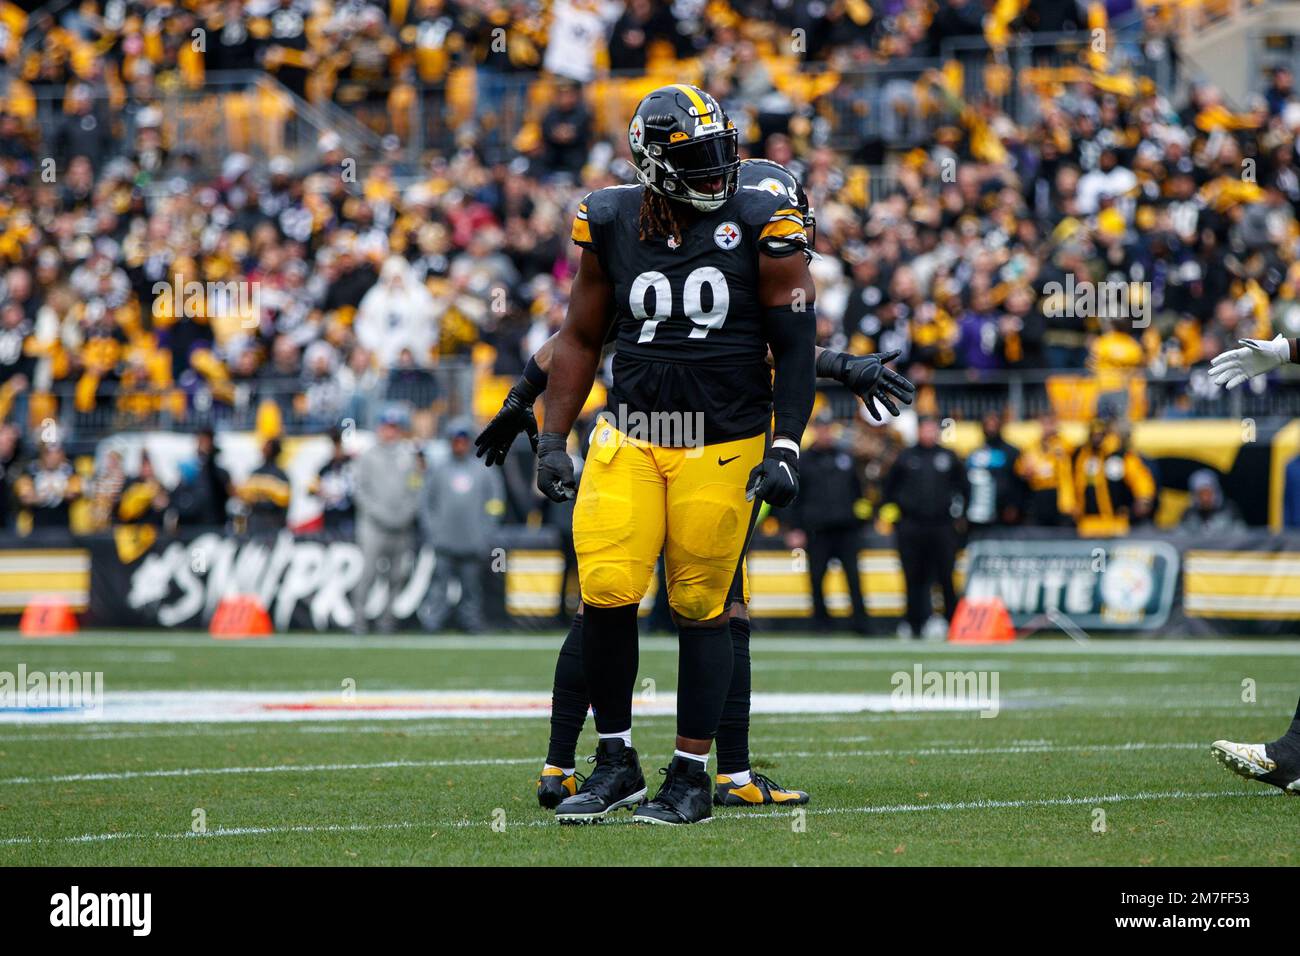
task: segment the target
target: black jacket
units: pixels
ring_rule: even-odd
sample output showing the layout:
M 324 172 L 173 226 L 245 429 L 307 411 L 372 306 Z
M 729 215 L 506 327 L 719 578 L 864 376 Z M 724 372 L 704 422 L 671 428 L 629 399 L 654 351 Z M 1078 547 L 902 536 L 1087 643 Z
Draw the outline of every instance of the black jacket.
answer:
M 928 448 L 918 445 L 902 450 L 885 479 L 883 501 L 898 505 L 903 520 L 936 523 L 952 521 L 964 514 L 970 491 L 963 462 L 955 453 L 938 445 Z

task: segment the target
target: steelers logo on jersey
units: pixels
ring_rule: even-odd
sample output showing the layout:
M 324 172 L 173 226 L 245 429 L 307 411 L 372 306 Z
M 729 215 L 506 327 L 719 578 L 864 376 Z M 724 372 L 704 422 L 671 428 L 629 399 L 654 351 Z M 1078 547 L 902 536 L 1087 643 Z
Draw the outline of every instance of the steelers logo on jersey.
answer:
M 741 232 L 739 227 L 735 222 L 727 221 L 720 224 L 714 231 L 714 241 L 722 250 L 729 250 L 734 248 L 741 242 Z

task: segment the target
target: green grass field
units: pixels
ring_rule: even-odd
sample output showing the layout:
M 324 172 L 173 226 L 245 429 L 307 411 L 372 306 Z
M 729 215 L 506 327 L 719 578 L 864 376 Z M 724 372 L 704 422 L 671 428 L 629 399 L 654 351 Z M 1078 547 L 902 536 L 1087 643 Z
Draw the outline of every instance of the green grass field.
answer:
M 1206 752 L 1215 738 L 1271 740 L 1287 727 L 1300 685 L 1300 646 L 1283 643 L 1029 640 L 1006 648 L 758 636 L 753 643 L 755 692 L 809 694 L 808 713 L 755 715 L 751 742 L 757 769 L 813 794 L 807 812 L 721 809 L 708 826 L 678 829 L 629 825 L 625 813 L 598 827 L 559 827 L 536 805 L 532 785 L 546 750 L 546 713 L 511 718 L 303 719 L 287 720 L 53 723 L 41 715 L 0 714 L 0 864 L 327 864 L 613 864 L 980 865 L 1016 864 L 1135 865 L 1300 864 L 1300 846 L 1291 837 L 1300 803 L 1226 773 Z M 283 692 L 314 699 L 333 718 L 349 711 L 348 696 L 401 706 L 400 690 L 500 691 L 546 698 L 560 635 L 463 638 L 278 636 L 264 641 L 217 642 L 200 633 L 91 633 L 69 639 L 24 640 L 11 632 L 0 635 L 0 671 L 101 671 L 110 697 L 158 690 Z M 986 671 L 999 676 L 1000 713 L 988 719 L 971 712 L 832 712 L 816 694 L 891 694 L 891 675 L 919 663 L 928 671 Z M 671 716 L 639 717 L 635 737 L 652 791 L 673 744 Z M 641 677 L 652 679 L 662 699 L 675 683 L 675 640 L 642 638 Z M 221 709 L 223 695 L 173 697 Z M 1245 680 L 1255 681 L 1256 702 L 1242 701 Z M 589 727 L 579 753 L 595 746 Z

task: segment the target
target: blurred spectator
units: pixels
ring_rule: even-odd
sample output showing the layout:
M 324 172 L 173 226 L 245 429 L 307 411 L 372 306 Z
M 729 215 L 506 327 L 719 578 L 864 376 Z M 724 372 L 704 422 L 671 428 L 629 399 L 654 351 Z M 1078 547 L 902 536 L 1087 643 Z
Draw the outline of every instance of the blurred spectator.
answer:
M 118 518 L 118 506 L 127 482 L 121 451 L 112 447 L 104 454 L 102 465 L 95 473 L 92 479 L 88 496 L 90 504 L 90 526 L 98 531 L 107 530 Z
M 1224 497 L 1217 474 L 1209 468 L 1195 470 L 1189 477 L 1188 483 L 1192 501 L 1179 524 L 1180 530 L 1218 536 L 1244 531 L 1246 526 L 1235 503 Z
M 276 534 L 286 528 L 291 489 L 288 477 L 278 463 L 282 448 L 279 439 L 270 439 L 265 442 L 262 449 L 263 463 L 253 471 L 247 480 L 237 486 L 236 494 L 247 510 L 245 529 L 248 535 L 263 535 Z
M 334 427 L 330 432 L 332 451 L 330 459 L 319 471 L 309 491 L 321 501 L 325 530 L 352 534 L 355 511 L 353 499 L 355 480 L 355 462 L 352 455 L 345 450 L 342 431 Z
M 376 431 L 376 443 L 356 459 L 354 494 L 356 518 L 356 542 L 361 551 L 363 563 L 361 578 L 353 594 L 354 632 L 361 634 L 369 631 L 366 604 L 375 582 L 382 577 L 387 586 L 387 594 L 379 624 L 380 632 L 390 632 L 397 626 L 393 612 L 393 600 L 406 580 L 416 547 L 416 520 L 420 499 L 420 475 L 415 451 L 403 435 L 407 417 L 401 408 L 391 405 L 383 413 Z
M 940 633 L 938 628 L 926 629 L 933 613 L 931 586 L 937 584 L 943 593 L 944 617 L 950 622 L 957 606 L 953 574 L 959 539 L 959 525 L 963 520 L 970 489 L 962 461 L 957 455 L 939 444 L 939 424 L 933 417 L 924 417 L 918 425 L 917 444 L 902 451 L 886 477 L 882 501 L 897 514 L 896 545 L 905 580 L 907 596 L 906 635 L 916 638 Z
M 504 492 L 499 470 L 486 468 L 470 453 L 472 432 L 468 423 L 458 422 L 450 428 L 450 457 L 446 462 L 432 468 L 426 476 L 419 509 L 420 526 L 424 541 L 434 549 L 436 561 L 433 579 L 427 596 L 419 612 L 420 621 L 428 632 L 441 632 L 453 617 L 468 634 L 482 631 L 482 578 L 488 566 L 492 532 L 500 522 L 504 509 Z M 448 586 L 453 580 L 459 584 L 460 595 L 454 606 L 449 599 Z
M 1108 420 L 1098 419 L 1090 422 L 1088 442 L 1075 451 L 1072 466 L 1076 525 L 1081 536 L 1115 536 L 1127 534 L 1132 523 L 1149 518 L 1155 502 L 1156 486 L 1151 470 L 1138 454 L 1129 448 L 1127 442 Z
M 438 338 L 432 297 L 427 289 L 415 279 L 409 265 L 404 259 L 394 256 L 385 261 L 378 283 L 366 293 L 360 302 L 355 322 L 357 341 L 375 356 L 383 368 L 393 367 L 402 351 L 409 351 L 418 365 L 429 365 L 432 349 Z
M 199 527 L 224 527 L 228 514 L 228 502 L 233 490 L 231 478 L 227 471 L 218 464 L 214 432 L 205 426 L 196 434 L 196 458 L 181 465 L 182 481 L 174 493 L 180 524 Z
M 570 81 L 557 84 L 554 101 L 542 122 L 544 145 L 543 163 L 549 171 L 568 174 L 576 182 L 585 161 L 591 142 L 591 121 L 586 107 L 582 101 L 579 87 Z
M 1300 456 L 1288 462 L 1285 472 L 1284 491 L 1283 522 L 1285 528 L 1300 528 Z
M 991 410 L 982 417 L 984 445 L 973 450 L 966 460 L 967 476 L 970 487 L 970 493 L 966 511 L 966 519 L 973 530 L 1016 524 L 1021 520 L 1024 492 L 1019 472 L 1019 450 L 1002 437 L 1003 413 Z
M 101 168 L 113 145 L 111 132 L 106 121 L 97 113 L 90 88 L 84 84 L 75 84 L 68 94 L 67 113 L 59 128 L 54 141 L 54 158 L 59 166 L 64 166 L 77 157 L 84 157 L 96 171 Z
M 1074 486 L 1072 467 L 1072 450 L 1060 435 L 1056 416 L 1048 412 L 1040 418 L 1040 434 L 1037 440 L 1023 448 L 1016 462 L 1016 470 L 1026 489 L 1026 517 L 1029 524 L 1044 527 L 1056 527 L 1071 519 L 1075 511 L 1073 498 Z
M 137 475 L 123 489 L 116 512 L 116 521 L 128 525 L 146 525 L 158 528 L 163 527 L 171 502 L 169 491 L 157 478 L 149 454 L 142 453 Z
M 851 627 L 858 634 L 868 633 L 868 622 L 858 567 L 858 553 L 862 545 L 865 502 L 856 464 L 848 451 L 836 443 L 831 420 L 823 414 L 813 423 L 813 443 L 800 457 L 800 495 L 786 520 L 794 527 L 785 540 L 790 549 L 805 549 L 813 604 L 815 626 L 824 632 L 834 628 L 824 597 L 824 578 L 831 558 L 838 560 L 846 579 L 850 598 Z
M 29 517 L 31 531 L 36 532 L 59 530 L 68 532 L 71 503 L 81 495 L 81 479 L 67 459 L 63 446 L 56 442 L 46 442 L 41 446 L 37 459 L 24 468 L 15 485 L 15 492 L 19 503 Z
M 0 529 L 7 532 L 13 530 L 15 517 L 14 484 L 19 474 L 21 448 L 19 428 L 10 423 L 0 424 Z

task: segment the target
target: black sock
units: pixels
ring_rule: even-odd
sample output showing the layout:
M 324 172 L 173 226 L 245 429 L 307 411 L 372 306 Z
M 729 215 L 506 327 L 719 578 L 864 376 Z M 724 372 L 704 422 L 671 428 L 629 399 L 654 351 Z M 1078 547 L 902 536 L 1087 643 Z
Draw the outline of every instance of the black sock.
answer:
M 1296 715 L 1286 733 L 1276 741 L 1267 745 L 1267 752 L 1272 758 L 1289 770 L 1296 767 L 1300 767 L 1300 705 L 1298 705 Z
M 712 739 L 716 735 L 724 703 L 727 697 L 733 668 L 733 650 L 729 624 L 723 624 L 711 627 L 679 627 L 679 661 L 677 707 L 677 732 L 679 736 L 700 740 Z
M 632 725 L 631 703 L 638 667 L 637 603 L 615 607 L 597 607 L 584 604 L 582 644 L 584 674 L 598 733 L 613 734 L 628 730 Z
M 717 773 L 727 775 L 749 770 L 749 733 L 751 686 L 751 670 L 749 649 L 750 621 L 733 616 L 730 621 L 730 634 L 733 653 L 733 668 L 727 697 L 723 707 L 716 739 Z
M 571 768 L 576 766 L 576 746 L 586 718 L 589 702 L 583 669 L 582 648 L 583 615 L 579 613 L 574 618 L 570 629 L 560 649 L 555 668 L 550 726 L 550 738 L 546 763 L 556 767 Z

